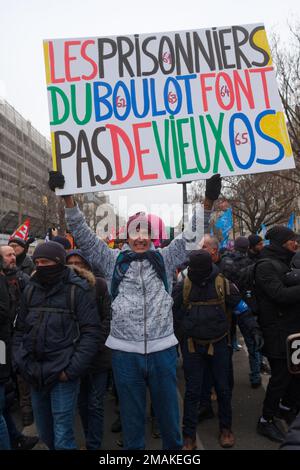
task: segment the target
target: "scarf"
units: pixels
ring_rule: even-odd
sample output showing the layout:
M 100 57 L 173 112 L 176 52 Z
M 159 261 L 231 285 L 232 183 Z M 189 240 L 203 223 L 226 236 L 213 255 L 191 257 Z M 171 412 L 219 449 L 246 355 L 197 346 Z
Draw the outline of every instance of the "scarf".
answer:
M 126 273 L 132 261 L 141 261 L 147 259 L 155 270 L 159 278 L 163 281 L 166 291 L 168 291 L 168 287 L 167 278 L 165 267 L 162 255 L 158 252 L 153 250 L 149 250 L 143 253 L 138 253 L 128 250 L 119 253 L 117 258 L 116 263 L 113 274 L 111 288 L 111 293 L 113 300 L 118 294 L 118 289 L 119 285 Z

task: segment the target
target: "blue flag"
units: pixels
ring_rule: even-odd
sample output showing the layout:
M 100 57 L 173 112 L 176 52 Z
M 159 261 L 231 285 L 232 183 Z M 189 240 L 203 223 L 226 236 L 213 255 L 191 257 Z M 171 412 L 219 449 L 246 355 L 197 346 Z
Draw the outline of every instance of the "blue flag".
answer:
M 265 224 L 261 224 L 261 227 L 262 235 L 264 239 L 264 245 L 268 245 L 270 244 L 270 240 L 265 240 L 265 236 L 267 231 L 267 228 Z
M 288 219 L 287 227 L 292 230 L 294 230 L 295 217 L 295 213 L 292 213 L 290 216 L 289 221 Z
M 221 248 L 226 247 L 229 237 L 229 233 L 233 226 L 233 223 L 232 208 L 228 208 L 217 220 L 215 224 L 216 228 L 221 230 L 222 234 L 222 241 L 220 245 Z

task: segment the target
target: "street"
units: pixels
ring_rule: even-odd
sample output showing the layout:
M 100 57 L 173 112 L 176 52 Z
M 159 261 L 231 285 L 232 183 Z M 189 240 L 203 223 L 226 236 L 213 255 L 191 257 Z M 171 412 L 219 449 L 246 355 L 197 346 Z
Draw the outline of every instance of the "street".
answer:
M 244 346 L 244 348 L 234 354 L 234 362 L 235 384 L 232 403 L 233 407 L 233 430 L 236 440 L 236 444 L 231 450 L 277 450 L 279 445 L 256 433 L 256 424 L 259 417 L 264 396 L 265 388 L 268 382 L 269 375 L 262 375 L 263 386 L 257 389 L 252 389 L 249 384 L 248 373 L 249 368 L 248 363 L 247 353 Z M 218 443 L 218 432 L 217 403 L 213 402 L 215 417 L 205 421 L 198 425 L 197 436 L 197 445 L 199 450 L 203 449 L 210 450 L 223 450 Z M 118 443 L 122 437 L 120 433 L 113 433 L 110 431 L 111 425 L 116 418 L 114 397 L 108 391 L 105 402 L 105 412 L 103 450 L 123 450 Z M 150 411 L 150 406 L 148 406 L 146 429 L 147 450 L 161 449 L 161 440 L 152 438 L 151 434 Z M 181 413 L 183 406 L 184 381 L 182 368 L 179 362 L 178 370 L 179 386 L 179 398 Z M 84 439 L 78 415 L 76 416 L 76 437 L 79 449 L 84 449 Z M 24 429 L 24 434 L 31 435 L 35 433 L 35 427 L 33 425 Z M 44 445 L 40 443 L 34 449 L 45 449 Z M 239 342 L 243 344 L 242 337 Z M 284 426 L 281 420 L 280 424 Z

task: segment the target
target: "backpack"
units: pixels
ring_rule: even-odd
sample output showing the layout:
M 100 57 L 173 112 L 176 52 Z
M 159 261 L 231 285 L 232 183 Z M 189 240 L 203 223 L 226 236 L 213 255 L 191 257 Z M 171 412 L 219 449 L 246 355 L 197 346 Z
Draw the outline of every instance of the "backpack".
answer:
M 218 274 L 215 279 L 215 284 L 214 286 L 217 293 L 217 297 L 206 301 L 190 301 L 189 298 L 192 287 L 192 281 L 187 277 L 185 278 L 183 286 L 183 305 L 187 313 L 183 317 L 182 324 L 185 335 L 203 341 L 213 342 L 214 340 L 218 340 L 229 332 L 230 328 L 232 315 L 226 304 L 226 295 L 230 295 L 230 283 L 222 274 Z
M 250 265 L 240 270 L 238 282 L 238 287 L 242 296 L 244 300 L 250 308 L 255 315 L 259 315 L 259 311 L 258 304 L 256 296 L 256 283 L 255 279 L 256 271 L 257 266 L 263 262 L 267 261 L 271 262 L 276 270 L 279 266 L 279 262 L 275 260 L 268 258 L 263 258 Z
M 79 322 L 76 313 L 75 297 L 76 293 L 76 284 L 72 284 L 68 285 L 67 300 L 67 304 L 69 312 L 76 326 L 77 333 L 75 339 L 74 337 L 73 341 L 74 346 L 80 338 L 80 331 Z M 26 293 L 26 304 L 29 308 L 35 286 L 34 285 L 30 285 Z M 60 309 L 48 307 L 43 309 L 44 312 L 52 313 L 53 312 L 57 313 Z M 62 313 L 66 313 L 62 308 L 61 311 Z M 36 334 L 38 334 L 38 328 L 36 328 Z

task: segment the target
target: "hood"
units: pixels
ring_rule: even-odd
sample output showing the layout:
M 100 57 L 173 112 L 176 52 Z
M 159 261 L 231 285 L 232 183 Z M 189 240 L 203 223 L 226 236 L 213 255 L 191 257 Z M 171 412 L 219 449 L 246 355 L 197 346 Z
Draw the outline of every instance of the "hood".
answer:
M 84 279 L 89 283 L 90 287 L 94 287 L 96 284 L 96 279 L 93 273 L 92 272 L 82 268 L 80 268 L 76 266 L 69 266 L 69 268 L 75 272 L 75 274 Z
M 75 249 L 73 250 L 69 250 L 66 255 L 66 261 L 72 256 L 79 256 L 89 268 L 91 271 L 92 269 L 92 268 L 91 264 L 89 260 L 80 249 Z

